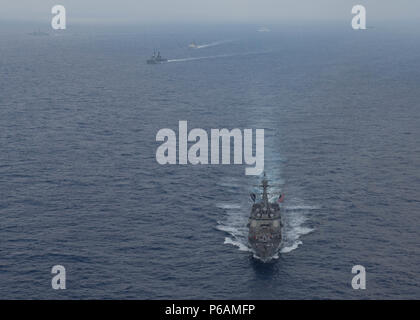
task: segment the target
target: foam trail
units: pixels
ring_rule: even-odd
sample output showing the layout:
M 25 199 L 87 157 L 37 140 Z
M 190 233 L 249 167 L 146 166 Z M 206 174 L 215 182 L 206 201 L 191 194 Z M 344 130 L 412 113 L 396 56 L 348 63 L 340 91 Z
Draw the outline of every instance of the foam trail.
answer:
M 224 240 L 224 244 L 232 245 L 237 247 L 241 251 L 253 251 L 248 245 L 248 239 L 247 241 L 248 232 L 247 225 L 248 221 L 248 217 L 245 213 L 242 203 L 220 203 L 215 206 L 222 209 L 226 214 L 223 219 L 217 222 L 217 229 L 224 232 L 228 235 Z
M 314 229 L 304 226 L 307 219 L 307 215 L 310 210 L 316 210 L 319 208 L 316 206 L 311 206 L 300 204 L 292 204 L 284 206 L 283 215 L 282 215 L 284 226 L 283 230 L 284 234 L 282 247 L 280 251 L 282 253 L 288 253 L 296 249 L 303 244 L 300 238 L 304 235 L 311 233 Z M 292 203 L 302 203 L 302 200 L 298 198 L 293 198 L 289 201 Z
M 182 62 L 199 60 L 210 59 L 222 58 L 229 57 L 241 56 L 248 55 L 264 54 L 269 52 L 271 51 L 265 51 L 263 52 L 255 52 L 237 53 L 231 54 L 215 55 L 211 56 L 195 57 L 186 58 L 174 59 L 168 59 L 167 61 L 168 63 L 173 62 Z
M 299 205 L 292 205 L 290 206 L 286 206 L 285 208 L 289 210 L 313 210 L 320 209 L 320 207 L 318 206 Z
M 198 45 L 194 48 L 196 49 L 200 49 L 204 48 L 211 47 L 227 43 L 234 41 L 232 40 L 225 40 L 223 41 L 218 41 L 206 44 L 200 45 Z
M 248 251 L 246 252 L 252 251 L 249 247 L 243 244 L 242 242 L 233 240 L 231 238 L 227 237 L 226 236 L 224 243 L 225 244 L 230 244 L 236 246 L 237 246 L 240 251 Z
M 217 205 L 219 208 L 226 209 L 239 209 L 240 207 L 240 205 L 234 204 L 221 204 Z
M 198 60 L 209 59 L 220 58 L 225 57 L 229 57 L 237 55 L 238 54 L 226 54 L 222 55 L 216 55 L 212 56 L 196 57 L 187 58 L 175 59 L 170 59 L 166 62 L 181 62 Z
M 296 242 L 292 244 L 293 245 L 287 247 L 283 247 L 281 250 L 281 253 L 288 253 L 298 248 L 298 246 L 302 244 L 302 241 L 296 241 Z

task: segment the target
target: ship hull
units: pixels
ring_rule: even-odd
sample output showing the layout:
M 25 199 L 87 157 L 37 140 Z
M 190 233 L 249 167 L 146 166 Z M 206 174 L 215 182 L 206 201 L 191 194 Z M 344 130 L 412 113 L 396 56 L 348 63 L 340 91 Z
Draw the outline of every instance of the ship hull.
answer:
M 264 262 L 270 261 L 274 257 L 276 256 L 282 241 L 282 227 L 283 225 L 281 219 L 280 207 L 278 202 L 270 202 L 268 198 L 268 194 L 267 190 L 269 186 L 264 172 L 264 178 L 260 186 L 263 188 L 262 198 L 260 202 L 255 202 L 256 196 L 253 192 L 250 196 L 254 203 L 251 212 L 248 224 L 249 229 L 248 240 L 255 254 L 254 257 L 258 258 Z M 282 200 L 282 196 L 278 198 Z
M 276 255 L 281 244 L 281 240 L 275 240 L 266 242 L 262 241 L 249 240 L 250 244 L 255 254 L 255 256 L 264 262 L 268 262 L 269 261 Z
M 169 61 L 166 59 L 149 59 L 148 61 L 147 59 L 147 64 L 161 64 Z

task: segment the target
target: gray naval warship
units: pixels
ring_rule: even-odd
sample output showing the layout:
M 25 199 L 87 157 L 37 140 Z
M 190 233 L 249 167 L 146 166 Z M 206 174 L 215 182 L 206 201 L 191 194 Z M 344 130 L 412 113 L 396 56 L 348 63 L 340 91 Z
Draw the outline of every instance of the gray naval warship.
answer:
M 264 172 L 264 176 L 262 182 L 259 186 L 263 189 L 261 200 L 256 202 L 256 196 L 253 192 L 250 197 L 254 201 L 249 219 L 248 228 L 249 226 L 249 232 L 248 239 L 251 246 L 255 253 L 256 257 L 260 259 L 264 262 L 271 260 L 276 253 L 280 246 L 282 241 L 282 225 L 279 202 L 283 202 L 284 196 L 280 195 L 277 202 L 269 202 L 267 189 L 269 188 L 268 181 Z
M 168 62 L 169 61 L 161 56 L 159 51 L 158 50 L 157 54 L 155 50 L 151 58 L 147 60 L 147 64 L 158 64 L 166 62 Z

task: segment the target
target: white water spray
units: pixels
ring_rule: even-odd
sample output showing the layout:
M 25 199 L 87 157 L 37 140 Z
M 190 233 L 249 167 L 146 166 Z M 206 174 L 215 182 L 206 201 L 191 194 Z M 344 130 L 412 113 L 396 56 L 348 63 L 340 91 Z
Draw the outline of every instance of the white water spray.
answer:
M 222 40 L 224 41 L 220 41 L 212 42 L 207 44 L 197 45 L 193 48 L 195 49 L 200 49 L 210 47 L 216 46 L 227 43 L 233 42 L 235 40 Z

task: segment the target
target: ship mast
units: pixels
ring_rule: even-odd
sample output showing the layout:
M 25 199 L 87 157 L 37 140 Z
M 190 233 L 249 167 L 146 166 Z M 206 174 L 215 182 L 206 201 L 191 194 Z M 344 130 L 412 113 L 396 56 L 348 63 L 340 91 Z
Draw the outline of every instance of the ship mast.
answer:
M 264 207 L 268 209 L 269 207 L 267 191 L 268 185 L 268 180 L 267 182 L 265 171 L 264 173 L 264 177 L 262 182 L 263 192 L 263 201 Z

